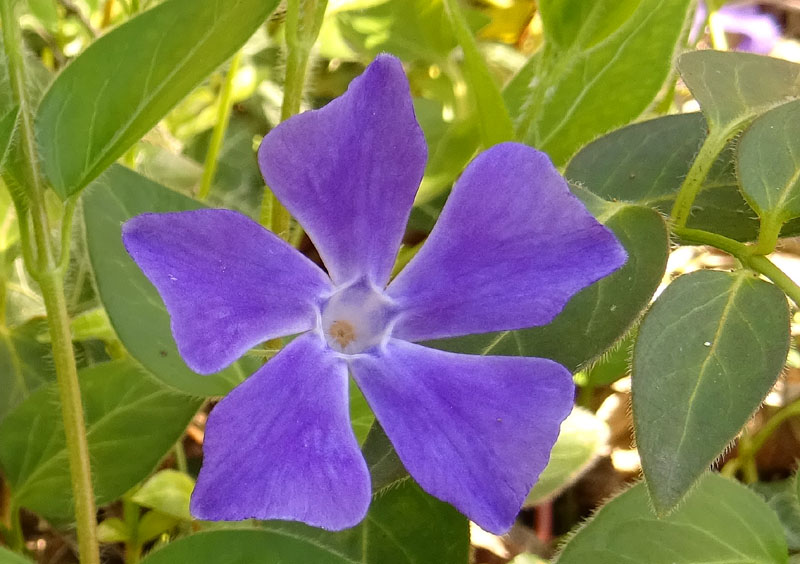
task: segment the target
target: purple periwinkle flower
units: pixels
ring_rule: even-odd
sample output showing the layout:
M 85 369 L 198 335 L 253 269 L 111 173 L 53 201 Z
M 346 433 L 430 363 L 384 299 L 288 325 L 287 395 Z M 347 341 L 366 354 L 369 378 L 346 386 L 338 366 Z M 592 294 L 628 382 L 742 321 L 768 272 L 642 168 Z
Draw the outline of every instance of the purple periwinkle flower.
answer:
M 363 520 L 371 498 L 370 476 L 349 422 L 348 373 L 353 376 L 410 474 L 425 491 L 452 504 L 486 530 L 500 533 L 510 528 L 524 498 L 546 464 L 561 423 L 572 408 L 574 389 L 567 369 L 549 359 L 452 354 L 414 343 L 425 340 L 542 325 L 552 320 L 574 293 L 622 266 L 627 256 L 615 236 L 588 213 L 544 154 L 522 144 L 502 143 L 480 154 L 462 173 L 424 247 L 390 284 L 390 275 L 426 161 L 426 143 L 413 111 L 408 85 L 399 60 L 382 54 L 352 83 L 345 94 L 321 109 L 294 116 L 268 133 L 257 154 L 266 183 L 309 233 L 327 268 L 327 273 L 269 231 L 237 212 L 215 209 L 135 216 L 122 227 L 126 249 L 163 296 L 180 353 L 192 369 L 203 374 L 218 371 L 264 340 L 297 334 L 286 347 L 214 407 L 207 422 L 204 463 L 191 501 L 193 515 L 206 520 L 288 519 L 339 531 Z
M 740 36 L 734 50 L 761 54 L 769 54 L 781 38 L 780 26 L 773 15 L 764 12 L 757 6 L 746 2 L 726 4 L 717 11 L 716 15 L 719 26 L 727 33 Z M 697 8 L 689 39 L 693 42 L 702 31 L 707 17 L 707 7 L 704 2 L 700 2 Z

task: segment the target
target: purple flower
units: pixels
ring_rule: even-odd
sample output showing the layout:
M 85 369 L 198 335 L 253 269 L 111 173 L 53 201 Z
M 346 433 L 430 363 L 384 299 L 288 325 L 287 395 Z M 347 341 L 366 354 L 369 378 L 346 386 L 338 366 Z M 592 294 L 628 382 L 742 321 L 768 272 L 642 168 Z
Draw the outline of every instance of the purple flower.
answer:
M 279 124 L 264 140 L 257 154 L 266 182 L 312 238 L 327 268 L 328 274 L 274 235 L 238 212 L 212 209 L 136 216 L 122 227 L 126 248 L 160 293 L 171 316 L 173 334 L 183 359 L 198 373 L 215 373 L 264 340 L 299 334 L 271 360 L 227 396 L 212 411 L 206 428 L 205 458 L 192 499 L 192 514 L 207 520 L 288 519 L 339 531 L 363 520 L 371 498 L 370 477 L 348 419 L 348 373 L 353 376 L 410 474 L 426 492 L 450 503 L 488 531 L 503 532 L 510 527 L 525 496 L 545 466 L 562 421 L 571 410 L 574 391 L 569 371 L 553 361 L 537 358 L 460 355 L 421 346 L 414 342 L 474 333 L 516 329 L 549 323 L 574 293 L 620 267 L 627 256 L 615 237 L 586 211 L 543 153 L 517 143 L 503 143 L 482 153 L 464 170 L 423 249 L 387 287 L 390 275 L 426 160 L 426 143 L 415 118 L 406 78 L 398 59 L 380 55 L 338 100 Z
M 780 28 L 774 16 L 763 12 L 757 6 L 743 3 L 737 4 L 728 4 L 719 9 L 716 14 L 717 21 L 721 29 L 727 33 L 740 35 L 741 38 L 735 48 L 738 51 L 751 52 L 759 54 L 769 54 L 777 43 L 781 36 Z M 693 42 L 702 31 L 707 17 L 707 8 L 704 2 L 700 2 L 696 11 L 690 38 Z

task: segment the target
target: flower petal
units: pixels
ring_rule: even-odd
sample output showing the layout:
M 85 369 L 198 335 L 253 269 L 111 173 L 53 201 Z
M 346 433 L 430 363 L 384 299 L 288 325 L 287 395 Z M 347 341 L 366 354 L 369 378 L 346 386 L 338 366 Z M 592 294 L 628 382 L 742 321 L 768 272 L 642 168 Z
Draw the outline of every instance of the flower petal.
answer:
M 365 517 L 371 497 L 370 476 L 350 424 L 348 406 L 348 384 L 346 364 L 328 351 L 317 334 L 307 333 L 297 338 L 252 376 L 236 388 L 213 409 L 207 422 L 204 445 L 204 460 L 191 501 L 191 512 L 197 518 L 209 520 L 277 519 L 294 520 L 332 530 L 339 530 L 353 526 Z
M 515 143 L 504 143 L 493 147 L 480 155 L 469 165 L 455 186 L 434 229 L 421 250 L 389 286 L 386 294 L 394 299 L 402 313 L 393 332 L 395 337 L 415 341 L 502 330 L 511 330 L 546 324 L 554 318 L 576 292 L 619 268 L 626 261 L 626 253 L 611 231 L 600 224 L 571 192 L 546 155 L 527 146 Z
M 452 504 L 484 529 L 499 534 L 509 529 L 525 497 L 548 461 L 551 449 L 558 435 L 560 424 L 572 408 L 574 390 L 570 374 L 564 367 L 550 360 L 524 357 L 490 357 L 454 354 L 392 339 L 380 356 L 360 355 L 353 358 L 351 368 L 354 377 L 409 473 L 429 493 Z
M 425 166 L 427 151 L 423 134 L 415 118 L 408 83 L 399 60 L 389 55 L 381 55 L 358 77 L 352 81 L 346 93 L 319 110 L 306 112 L 281 123 L 264 138 L 258 153 L 259 164 L 267 185 L 303 226 L 317 248 L 334 282 L 339 285 L 351 282 L 365 275 L 377 286 L 383 287 L 388 279 Z
M 203 209 L 173 213 L 139 215 L 125 223 L 122 230 L 124 243 L 128 252 L 159 292 L 171 317 L 172 330 L 181 356 L 192 369 L 200 373 L 213 373 L 225 367 L 258 343 L 268 339 L 301 332 L 313 328 L 316 318 L 315 302 L 320 293 L 330 290 L 330 281 L 323 271 L 276 236 L 242 214 L 228 210 Z

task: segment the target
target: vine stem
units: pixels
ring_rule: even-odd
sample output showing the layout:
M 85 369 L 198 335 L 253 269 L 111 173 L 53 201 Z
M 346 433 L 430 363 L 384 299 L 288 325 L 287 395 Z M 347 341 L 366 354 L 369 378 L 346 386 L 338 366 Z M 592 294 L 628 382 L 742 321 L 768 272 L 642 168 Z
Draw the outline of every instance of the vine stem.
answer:
M 28 210 L 17 209 L 22 226 L 27 227 L 27 220 L 22 217 L 30 214 L 30 225 L 33 229 L 33 239 L 23 235 L 21 242 L 24 247 L 23 255 L 26 267 L 39 284 L 45 306 L 50 333 L 66 442 L 75 512 L 79 551 L 82 564 L 100 564 L 96 530 L 96 512 L 85 423 L 65 296 L 63 278 L 69 258 L 69 233 L 75 205 L 74 198 L 67 202 L 62 219 L 62 246 L 59 258 L 55 257 L 45 204 L 44 183 L 39 171 L 32 112 L 27 98 L 22 38 L 15 12 L 16 0 L 0 0 L 0 17 L 2 21 L 4 45 L 13 96 L 20 109 L 20 121 L 18 135 L 25 165 L 26 195 L 29 201 Z M 21 234 L 28 234 L 27 229 L 21 229 Z
M 697 244 L 713 246 L 730 254 L 740 261 L 744 267 L 763 275 L 770 280 L 786 294 L 796 305 L 800 308 L 800 287 L 787 275 L 765 256 L 756 253 L 757 248 L 714 233 L 699 230 L 673 226 L 672 231 L 685 241 Z
M 319 33 L 327 5 L 327 0 L 287 0 L 287 6 L 285 27 L 286 59 L 286 71 L 284 87 L 284 93 L 281 110 L 281 122 L 300 112 L 310 53 Z M 275 197 L 271 190 L 267 187 L 264 197 L 260 216 L 263 224 L 285 240 L 290 239 L 290 213 Z
M 697 155 L 680 188 L 672 209 L 671 218 L 676 228 L 684 228 L 690 215 L 692 206 L 702 186 L 702 183 L 706 177 L 717 156 L 724 148 L 731 136 L 728 131 L 720 132 L 712 131 L 706 138 Z
M 225 134 L 228 127 L 233 102 L 232 98 L 234 81 L 242 58 L 242 51 L 240 50 L 233 56 L 223 85 L 219 94 L 216 123 L 213 129 L 204 165 L 204 169 L 198 194 L 198 198 L 202 201 L 208 197 L 217 169 L 218 160 Z

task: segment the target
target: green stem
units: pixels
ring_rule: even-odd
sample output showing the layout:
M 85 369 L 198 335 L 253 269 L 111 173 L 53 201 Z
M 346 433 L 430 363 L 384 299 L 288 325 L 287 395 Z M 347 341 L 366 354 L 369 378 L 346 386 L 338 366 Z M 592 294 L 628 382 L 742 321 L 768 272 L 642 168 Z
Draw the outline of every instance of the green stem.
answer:
M 782 408 L 776 413 L 753 435 L 743 434 L 739 440 L 737 457 L 729 461 L 722 469 L 723 474 L 732 477 L 741 469 L 744 480 L 748 483 L 752 483 L 758 480 L 757 467 L 755 461 L 756 456 L 767 440 L 771 437 L 781 424 L 790 418 L 800 415 L 800 399 L 797 399 Z
M 60 241 L 60 253 L 56 268 L 62 278 L 66 273 L 69 263 L 71 244 L 72 226 L 76 207 L 78 200 L 77 194 L 67 198 L 62 219 Z
M 723 51 L 728 51 L 728 43 L 724 28 L 720 21 L 718 10 L 709 10 L 707 21 L 712 49 Z
M 183 443 L 183 436 L 177 442 L 174 447 L 176 462 L 176 469 L 181 472 L 188 473 L 188 465 L 187 461 L 186 454 Z
M 800 415 L 800 399 L 797 399 L 783 407 L 770 418 L 751 438 L 749 442 L 749 452 L 754 456 L 763 446 L 767 440 L 778 428 L 783 422 L 792 417 Z
M 91 476 L 90 459 L 84 416 L 64 291 L 63 281 L 60 270 L 46 272 L 40 279 L 39 282 L 46 309 L 55 364 L 64 429 L 66 441 L 73 494 L 75 501 L 75 512 L 78 534 L 79 550 L 82 564 L 99 564 L 99 557 L 96 533 L 96 510 Z
M 232 97 L 235 78 L 242 59 L 242 51 L 240 50 L 232 57 L 226 77 L 219 94 L 216 123 L 214 127 L 205 161 L 203 174 L 198 192 L 198 198 L 202 201 L 208 197 L 217 169 L 218 160 L 224 138 L 229 122 L 233 101 Z
M 712 131 L 706 138 L 702 146 L 681 186 L 672 209 L 671 217 L 674 225 L 680 228 L 685 226 L 690 215 L 692 206 L 712 165 L 719 154 L 724 148 L 730 138 L 727 131 L 722 134 Z
M 281 122 L 300 112 L 310 52 L 319 34 L 328 0 L 287 0 L 287 7 L 285 27 L 286 57 L 286 73 L 284 85 L 284 95 L 281 110 Z M 290 213 L 277 200 L 268 186 L 262 203 L 261 218 L 264 225 L 286 240 L 290 238 Z
M 766 257 L 755 253 L 756 248 L 717 234 L 695 229 L 673 227 L 673 232 L 685 241 L 697 244 L 713 246 L 730 254 L 740 261 L 744 267 L 763 275 L 784 291 L 791 300 L 800 308 L 800 287 Z
M 30 218 L 30 225 L 33 229 L 33 241 L 28 237 L 22 237 L 23 253 L 27 268 L 39 283 L 48 319 L 68 456 L 75 511 L 80 556 L 82 564 L 100 564 L 96 531 L 96 513 L 84 416 L 63 285 L 63 269 L 59 266 L 69 261 L 69 244 L 63 246 L 57 263 L 54 257 L 45 203 L 44 184 L 38 165 L 32 112 L 26 94 L 26 82 L 21 33 L 15 13 L 15 0 L 0 0 L 0 17 L 3 23 L 3 37 L 13 97 L 20 109 L 19 139 L 24 158 Z M 68 201 L 62 221 L 63 230 L 69 230 L 74 203 Z M 26 210 L 18 210 L 22 228 L 27 221 L 21 219 Z
M 775 250 L 778 240 L 780 236 L 780 232 L 784 222 L 778 217 L 774 215 L 764 215 L 761 219 L 758 240 L 756 245 L 753 250 L 753 254 L 764 255 L 769 254 Z
M 139 540 L 139 526 L 140 510 L 139 506 L 135 503 L 126 495 L 122 498 L 123 510 L 123 515 L 127 530 L 130 538 L 125 542 L 125 564 L 136 564 L 140 561 L 142 544 Z

